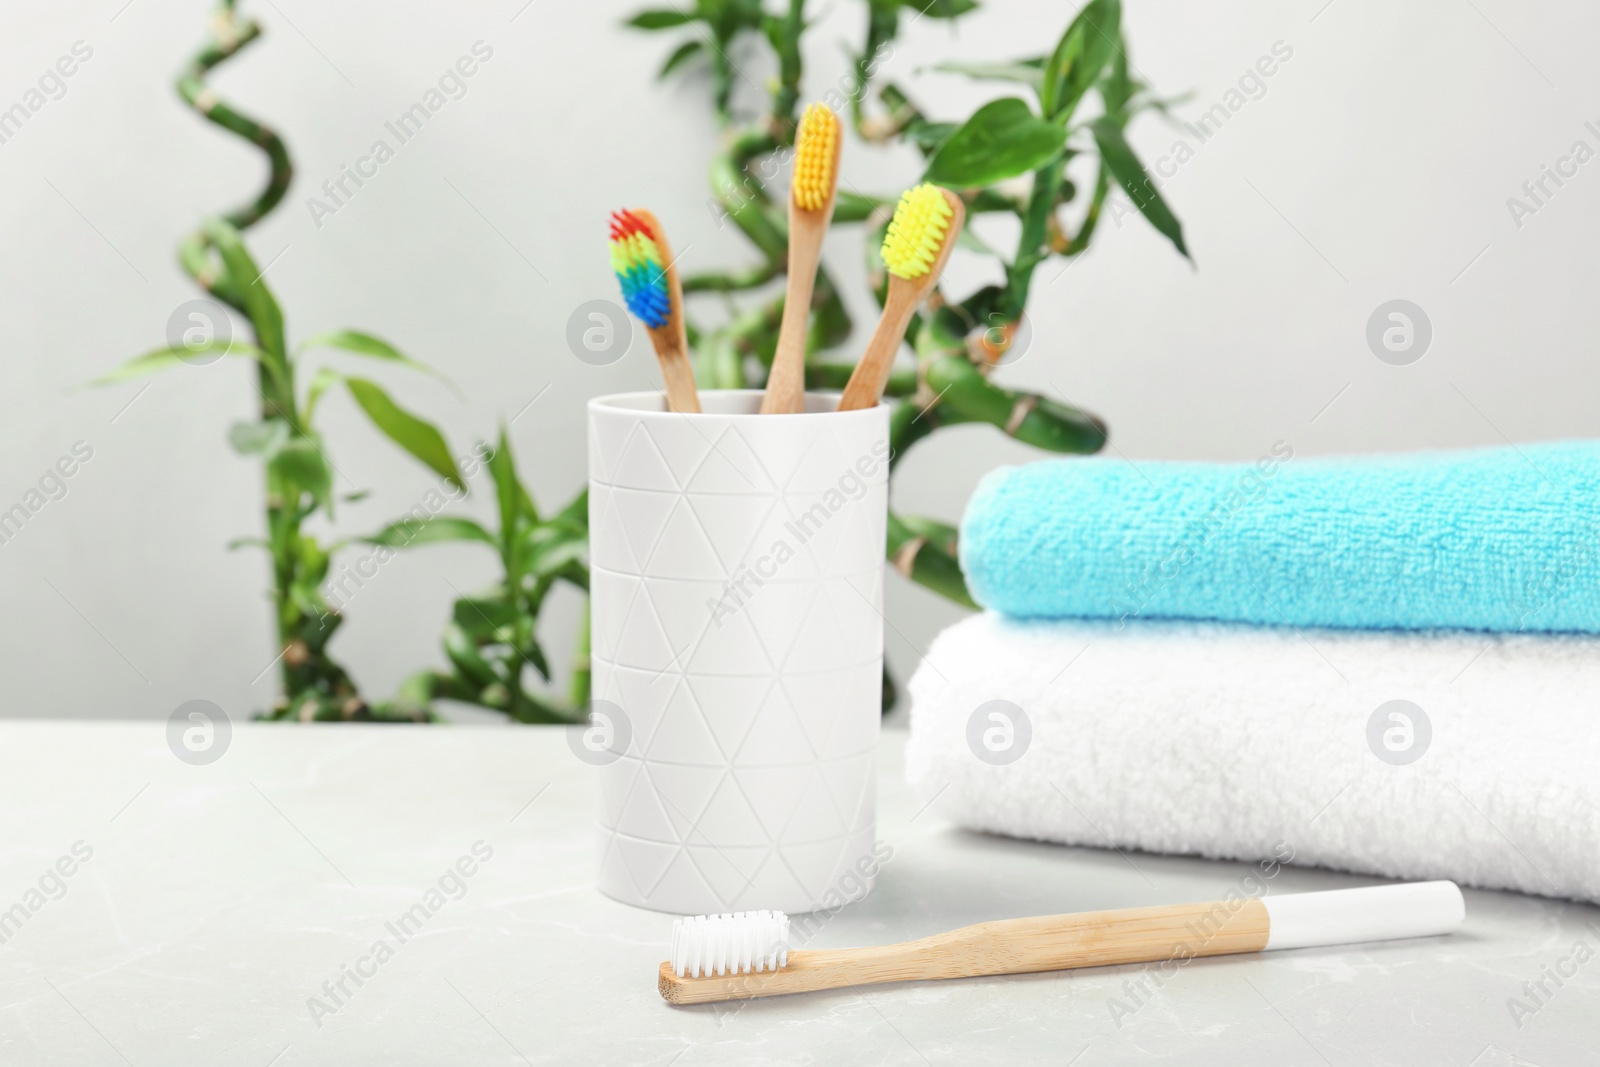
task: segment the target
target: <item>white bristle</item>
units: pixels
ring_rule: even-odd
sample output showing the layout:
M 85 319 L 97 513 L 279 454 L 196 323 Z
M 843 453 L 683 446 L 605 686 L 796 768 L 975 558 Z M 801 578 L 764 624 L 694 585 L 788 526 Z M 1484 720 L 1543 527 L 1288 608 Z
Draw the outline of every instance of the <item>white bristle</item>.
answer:
M 775 970 L 787 964 L 788 915 L 777 911 L 752 911 L 680 918 L 674 921 L 670 952 L 671 969 L 680 977 L 722 976 Z

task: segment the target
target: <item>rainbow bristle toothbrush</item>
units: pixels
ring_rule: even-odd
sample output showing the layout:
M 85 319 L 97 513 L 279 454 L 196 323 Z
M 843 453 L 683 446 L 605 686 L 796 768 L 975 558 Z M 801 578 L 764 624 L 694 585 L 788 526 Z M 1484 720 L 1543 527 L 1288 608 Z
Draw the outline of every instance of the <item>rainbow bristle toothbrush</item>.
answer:
M 806 336 L 815 277 L 823 244 L 835 205 L 842 130 L 839 116 L 823 104 L 811 104 L 804 113 L 797 133 L 796 152 L 788 216 L 788 256 L 786 297 L 774 359 L 760 410 L 761 414 L 790 414 L 804 411 Z
M 691 1004 L 884 983 L 1025 973 L 1402 939 L 1449 934 L 1465 920 L 1464 900 L 1458 887 L 1448 880 L 1260 897 L 1232 896 L 1221 901 L 991 921 L 904 943 L 853 949 L 788 951 L 789 919 L 783 912 L 746 912 L 681 919 L 675 921 L 669 959 L 659 966 L 658 991 L 671 1004 Z
M 879 400 L 913 312 L 936 284 L 964 223 L 964 203 L 954 193 L 927 182 L 903 193 L 886 234 L 881 255 L 890 274 L 887 295 L 879 323 L 861 359 L 847 383 L 838 411 L 875 407 Z
M 639 209 L 614 212 L 610 228 L 611 264 L 619 281 L 627 308 L 646 325 L 662 371 L 669 411 L 696 413 L 701 411 L 689 356 L 683 318 L 681 289 L 662 227 L 650 212 Z

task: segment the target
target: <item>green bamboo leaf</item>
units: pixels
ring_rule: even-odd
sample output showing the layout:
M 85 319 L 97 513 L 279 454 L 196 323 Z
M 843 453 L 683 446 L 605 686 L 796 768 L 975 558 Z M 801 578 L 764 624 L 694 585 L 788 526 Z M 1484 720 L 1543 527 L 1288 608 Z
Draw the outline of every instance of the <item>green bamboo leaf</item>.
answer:
M 1123 116 L 1124 123 L 1129 103 L 1135 91 L 1136 84 L 1129 74 L 1125 43 L 1119 32 L 1113 55 L 1099 90 L 1105 105 L 1106 115 Z
M 565 538 L 561 539 L 546 539 L 532 547 L 528 564 L 529 571 L 538 577 L 544 578 L 556 575 L 571 563 L 582 562 L 588 547 L 586 538 Z
M 933 66 L 936 71 L 961 74 L 976 80 L 1014 82 L 1029 86 L 1036 94 L 1042 92 L 1044 56 L 1034 59 L 1004 62 L 970 61 L 950 61 Z
M 423 670 L 414 673 L 403 680 L 397 688 L 394 703 L 399 708 L 429 709 L 439 678 L 433 671 Z
M 315 443 L 307 438 L 301 437 L 282 442 L 268 460 L 269 469 L 279 477 L 311 495 L 318 505 L 332 514 L 332 473 L 327 461 Z
M 537 639 L 530 638 L 520 650 L 521 654 L 535 669 L 544 681 L 549 682 L 551 675 L 550 668 L 547 657 L 540 643 Z
M 984 186 L 1034 170 L 1058 154 L 1064 146 L 1066 131 L 1060 126 L 1038 118 L 1021 98 L 1007 97 L 986 104 L 975 113 L 942 145 L 929 161 L 925 179 L 953 187 Z
M 902 515 L 899 519 L 912 536 L 919 536 L 937 545 L 952 556 L 956 554 L 958 539 L 957 527 L 928 518 L 918 516 Z
M 498 442 L 487 462 L 496 490 L 500 527 L 500 536 L 507 547 L 514 543 L 521 492 L 509 443 L 506 427 L 502 424 L 500 428 Z
M 1165 202 L 1125 139 L 1121 129 L 1110 117 L 1103 117 L 1090 124 L 1102 161 L 1112 177 L 1116 179 L 1135 205 L 1159 232 L 1166 236 L 1185 257 L 1189 258 L 1180 223 Z
M 463 679 L 473 683 L 477 688 L 502 681 L 489 663 L 482 657 L 475 642 L 457 624 L 451 623 L 445 629 L 442 642 L 447 656 Z
M 317 335 L 305 341 L 298 347 L 301 352 L 320 347 L 329 347 L 355 354 L 399 363 L 435 377 L 456 391 L 455 386 L 446 375 L 424 363 L 407 356 L 384 340 L 373 335 L 351 330 L 337 330 Z
M 262 278 L 262 273 L 249 253 L 239 231 L 221 219 L 210 219 L 202 228 L 216 248 L 234 286 L 245 305 L 244 310 L 254 329 L 259 346 L 274 357 L 284 357 L 287 352 L 282 311 L 273 295 Z
M 500 632 L 514 627 L 519 619 L 516 606 L 501 598 L 485 598 L 461 597 L 454 602 L 452 615 L 455 625 L 477 641 L 506 642 L 508 635 Z
M 1041 94 L 1044 113 L 1053 120 L 1064 123 L 1087 91 L 1095 82 L 1120 44 L 1121 0 L 1090 0 L 1068 26 L 1050 59 L 1044 67 Z
M 290 582 L 289 591 L 289 601 L 301 614 L 316 620 L 329 611 L 329 605 L 316 585 L 306 582 Z
M 263 361 L 266 354 L 252 344 L 236 340 L 226 342 L 214 341 L 196 347 L 184 346 L 167 347 L 147 352 L 126 361 L 107 374 L 93 380 L 90 384 L 98 386 L 118 383 L 187 363 L 193 363 L 196 358 L 211 355 L 232 355 Z
M 302 577 L 314 594 L 326 577 L 333 553 L 344 543 L 339 542 L 326 546 L 320 544 L 314 536 L 309 534 L 302 534 L 296 542 L 300 559 Z
M 626 20 L 625 24 L 634 28 L 655 31 L 684 25 L 693 20 L 693 15 L 679 10 L 658 9 L 641 11 Z
M 473 541 L 495 546 L 496 542 L 493 536 L 478 523 L 470 519 L 452 516 L 438 516 L 423 520 L 417 519 L 401 520 L 390 524 L 371 536 L 362 539 L 367 543 L 395 548 L 405 548 L 437 543 Z
M 581 531 L 586 537 L 588 529 L 588 491 L 587 486 L 566 506 L 551 521 Z
M 914 122 L 902 131 L 902 138 L 929 155 L 951 137 L 959 127 L 955 123 Z
M 395 443 L 457 488 L 466 491 L 444 438 L 434 426 L 401 408 L 376 383 L 360 378 L 344 378 L 345 383 L 351 395 L 375 426 Z
M 934 19 L 954 19 L 974 11 L 979 6 L 975 0 L 901 0 L 902 6 L 916 10 L 920 15 Z
M 271 455 L 288 439 L 289 427 L 283 419 L 276 419 L 236 422 L 229 428 L 228 441 L 235 451 L 242 455 Z
M 344 376 L 331 368 L 322 367 L 314 374 L 308 387 L 303 409 L 303 417 L 307 427 L 312 424 L 315 411 L 323 395 L 331 388 L 344 380 Z
M 984 255 L 999 256 L 999 252 L 992 248 L 971 230 L 964 227 L 957 239 L 957 247 Z
M 674 50 L 658 72 L 657 79 L 665 79 L 676 69 L 699 54 L 703 47 L 703 42 L 697 39 L 684 43 Z

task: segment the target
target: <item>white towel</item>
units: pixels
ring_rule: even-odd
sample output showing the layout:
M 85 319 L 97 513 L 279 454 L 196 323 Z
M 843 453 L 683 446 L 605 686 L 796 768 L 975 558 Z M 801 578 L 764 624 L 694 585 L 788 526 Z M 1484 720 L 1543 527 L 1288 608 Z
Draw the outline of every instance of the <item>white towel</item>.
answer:
M 1230 624 L 1170 623 L 1017 622 L 982 614 L 942 632 L 913 678 L 907 777 L 926 803 L 962 827 L 1054 842 L 1248 860 L 1293 853 L 1293 862 L 1407 879 L 1448 878 L 1469 885 L 1600 902 L 1600 637 L 1272 629 Z

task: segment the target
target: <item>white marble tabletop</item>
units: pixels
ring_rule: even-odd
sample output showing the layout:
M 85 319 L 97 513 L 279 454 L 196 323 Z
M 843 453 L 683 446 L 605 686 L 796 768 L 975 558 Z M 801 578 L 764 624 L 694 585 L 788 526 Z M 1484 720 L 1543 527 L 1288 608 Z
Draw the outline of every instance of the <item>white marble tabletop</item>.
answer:
M 1156 988 L 1133 967 L 886 987 L 717 1006 L 669 1008 L 655 991 L 671 920 L 606 900 L 593 889 L 591 769 L 572 756 L 558 728 L 235 726 L 227 751 L 210 765 L 184 764 L 169 750 L 164 724 L 6 722 L 0 732 L 0 1064 L 100 1065 L 503 1064 L 1068 1064 L 1545 1065 L 1600 1063 L 1600 909 L 1505 893 L 1467 892 L 1467 925 L 1452 938 L 1193 961 Z M 1240 881 L 1246 865 L 1032 844 L 965 833 L 919 811 L 899 772 L 904 734 L 889 731 L 884 737 L 879 836 L 894 850 L 871 897 L 834 915 L 813 938 L 813 947 L 882 943 L 994 918 L 1215 898 Z M 1285 868 L 1273 893 L 1372 884 L 1369 878 Z

